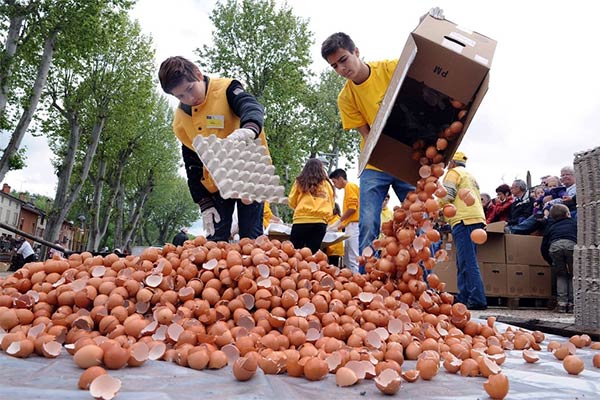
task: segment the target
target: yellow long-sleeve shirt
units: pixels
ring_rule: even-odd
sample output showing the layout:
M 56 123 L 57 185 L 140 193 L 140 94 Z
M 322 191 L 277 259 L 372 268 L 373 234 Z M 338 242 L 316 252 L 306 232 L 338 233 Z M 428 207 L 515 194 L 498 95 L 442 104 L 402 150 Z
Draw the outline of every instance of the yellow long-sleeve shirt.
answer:
M 443 183 L 446 187 L 448 191 L 448 195 L 439 201 L 440 206 L 451 202 L 455 206 L 457 211 L 455 216 L 447 219 L 448 223 L 453 226 L 462 221 L 464 225 L 471 225 L 477 223 L 486 223 L 485 215 L 481 201 L 479 186 L 474 177 L 462 166 L 458 166 L 449 170 L 444 178 Z M 471 190 L 475 199 L 475 203 L 468 207 L 463 200 L 458 196 L 458 192 L 462 189 L 467 189 Z
M 359 220 L 359 186 L 351 182 L 347 182 L 344 188 L 344 198 L 343 202 L 342 215 L 349 209 L 354 209 L 355 211 L 350 217 L 343 221 L 344 226 L 351 222 L 358 222 Z
M 326 223 L 333 213 L 334 201 L 334 194 L 332 185 L 327 179 L 320 183 L 315 195 L 301 191 L 296 181 L 290 191 L 288 198 L 288 204 L 294 210 L 293 221 L 294 224 L 301 223 Z

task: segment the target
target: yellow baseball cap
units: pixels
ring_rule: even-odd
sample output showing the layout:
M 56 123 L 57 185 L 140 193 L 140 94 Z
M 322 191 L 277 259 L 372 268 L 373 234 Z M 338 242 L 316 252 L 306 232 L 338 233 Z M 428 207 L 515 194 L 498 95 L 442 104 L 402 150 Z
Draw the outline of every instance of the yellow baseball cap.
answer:
M 458 151 L 453 155 L 452 160 L 463 162 L 463 163 L 467 161 L 467 156 L 462 152 Z

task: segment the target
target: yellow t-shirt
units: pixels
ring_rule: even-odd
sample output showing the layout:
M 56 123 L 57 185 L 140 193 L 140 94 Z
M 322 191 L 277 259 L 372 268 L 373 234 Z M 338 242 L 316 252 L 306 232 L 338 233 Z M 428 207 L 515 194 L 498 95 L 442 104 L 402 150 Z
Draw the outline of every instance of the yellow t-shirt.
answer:
M 348 218 L 343 222 L 344 227 L 351 222 L 359 222 L 359 185 L 349 182 L 347 182 L 344 188 L 344 198 L 343 202 L 342 215 L 349 209 L 355 209 L 355 212 Z
M 301 223 L 326 223 L 333 213 L 334 201 L 334 193 L 332 184 L 327 179 L 320 183 L 315 195 L 301 191 L 296 181 L 290 191 L 288 198 L 288 204 L 294 210 L 293 221 L 294 224 Z
M 393 211 L 391 210 L 387 207 L 383 208 L 382 209 L 380 219 L 381 219 L 381 223 L 383 223 L 389 221 L 393 219 Z
M 265 201 L 264 203 L 263 212 L 263 228 L 267 228 L 270 223 L 271 219 L 273 215 L 269 202 Z
M 359 85 L 348 79 L 338 97 L 338 105 L 340 112 L 343 127 L 345 130 L 354 129 L 365 125 L 372 126 L 393 74 L 398 62 L 398 59 L 369 62 L 367 63 L 370 68 L 370 74 L 367 80 Z M 364 139 L 361 138 L 360 148 L 362 152 L 364 145 Z M 366 168 L 376 170 L 380 170 L 368 164 Z
M 457 195 L 452 202 L 457 211 L 455 216 L 451 218 L 447 218 L 448 223 L 453 226 L 462 221 L 466 225 L 470 225 L 478 223 L 486 223 L 485 215 L 481 201 L 479 186 L 474 177 L 462 166 L 458 166 L 449 170 L 443 180 L 444 185 L 455 186 Z M 467 206 L 462 199 L 459 198 L 458 193 L 460 190 L 465 188 L 471 190 L 476 202 L 472 206 Z M 449 203 L 448 199 L 439 199 L 439 205 Z
M 326 250 L 326 254 L 329 256 L 338 256 L 342 257 L 344 254 L 344 243 L 345 242 L 341 241 L 337 243 L 327 247 Z M 332 215 L 330 219 L 327 221 L 328 225 L 330 225 L 334 223 L 340 219 L 341 218 L 337 215 Z

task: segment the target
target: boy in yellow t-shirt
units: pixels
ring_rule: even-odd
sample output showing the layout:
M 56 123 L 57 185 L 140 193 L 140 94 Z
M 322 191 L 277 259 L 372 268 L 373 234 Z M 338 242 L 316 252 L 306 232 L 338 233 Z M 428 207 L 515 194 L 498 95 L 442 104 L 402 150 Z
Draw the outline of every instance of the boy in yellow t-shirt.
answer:
M 372 126 L 382 100 L 386 92 L 397 64 L 398 60 L 386 60 L 366 63 L 360 57 L 359 50 L 347 34 L 340 32 L 331 35 L 323 43 L 321 49 L 322 56 L 338 74 L 346 79 L 346 83 L 338 97 L 338 105 L 344 130 L 356 129 L 361 135 L 361 151 Z M 359 252 L 371 245 L 372 241 L 378 237 L 381 225 L 380 215 L 383 201 L 391 186 L 401 202 L 405 199 L 408 192 L 414 190 L 413 186 L 368 164 L 360 177 L 360 215 Z
M 347 181 L 347 175 L 345 170 L 341 169 L 335 169 L 329 176 L 336 189 L 344 189 L 344 196 L 342 213 L 340 220 L 329 226 L 327 229 L 335 231 L 341 226 L 345 228 L 345 233 L 350 236 L 344 243 L 344 265 L 349 268 L 354 272 L 359 272 L 357 257 L 359 256 L 358 248 L 359 230 L 360 197 L 358 185 Z

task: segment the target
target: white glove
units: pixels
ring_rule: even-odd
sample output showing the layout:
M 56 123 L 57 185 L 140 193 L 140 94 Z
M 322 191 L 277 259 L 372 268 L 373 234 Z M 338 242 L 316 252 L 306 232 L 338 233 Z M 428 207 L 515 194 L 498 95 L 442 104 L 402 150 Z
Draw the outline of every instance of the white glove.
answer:
M 336 232 L 338 231 L 341 224 L 341 223 L 339 220 L 334 223 L 327 226 L 327 231 L 330 232 Z
M 443 20 L 444 18 L 443 10 L 442 9 L 438 7 L 434 7 L 429 10 L 429 15 L 434 18 L 436 19 Z
M 210 207 L 201 212 L 203 223 L 203 227 L 205 232 L 207 236 L 211 236 L 215 234 L 215 226 L 214 228 L 215 223 L 220 223 L 221 219 L 219 214 L 215 207 Z
M 231 133 L 231 134 L 227 136 L 227 139 L 234 140 L 242 141 L 246 141 L 255 139 L 256 135 L 254 131 L 250 129 L 246 128 L 240 128 L 235 130 Z

